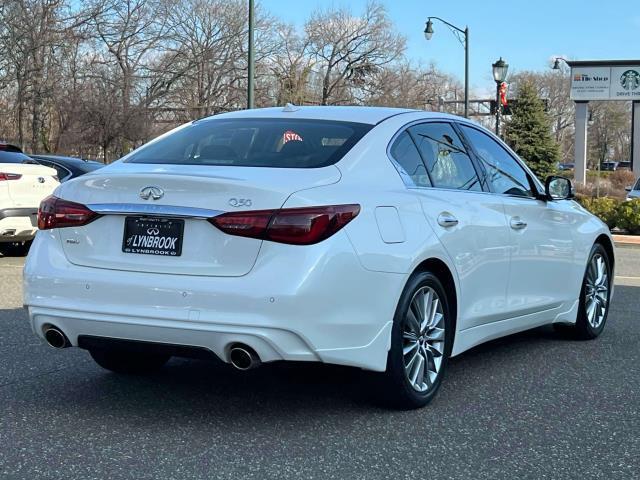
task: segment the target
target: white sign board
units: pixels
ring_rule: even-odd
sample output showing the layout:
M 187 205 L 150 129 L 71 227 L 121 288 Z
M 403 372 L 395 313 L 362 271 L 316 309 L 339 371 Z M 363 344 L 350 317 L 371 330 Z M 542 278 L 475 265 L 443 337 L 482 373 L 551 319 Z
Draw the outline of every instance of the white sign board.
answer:
M 640 66 L 630 67 L 611 67 L 611 76 L 610 99 L 615 100 L 640 100 Z
M 635 66 L 609 67 L 571 67 L 571 88 L 570 99 L 577 101 L 600 100 L 640 100 L 640 65 Z
M 611 71 L 611 67 L 574 67 L 571 72 L 571 89 L 570 98 L 573 100 L 608 100 L 610 97 Z

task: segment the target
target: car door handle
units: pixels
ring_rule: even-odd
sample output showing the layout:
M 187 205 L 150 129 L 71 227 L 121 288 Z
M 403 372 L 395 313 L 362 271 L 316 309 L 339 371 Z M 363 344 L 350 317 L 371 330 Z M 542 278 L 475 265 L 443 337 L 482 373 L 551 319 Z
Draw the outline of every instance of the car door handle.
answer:
M 451 214 L 447 212 L 442 212 L 438 217 L 437 221 L 439 225 L 446 228 L 455 226 L 459 223 L 456 217 Z
M 515 230 L 519 230 L 523 229 L 527 227 L 527 223 L 519 217 L 512 217 L 510 221 L 510 227 Z

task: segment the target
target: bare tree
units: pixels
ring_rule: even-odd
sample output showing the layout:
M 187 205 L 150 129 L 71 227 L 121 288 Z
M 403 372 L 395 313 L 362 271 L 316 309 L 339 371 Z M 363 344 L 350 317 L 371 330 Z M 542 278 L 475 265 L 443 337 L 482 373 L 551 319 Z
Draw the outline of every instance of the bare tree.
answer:
M 244 2 L 216 0 L 185 0 L 174 4 L 170 10 L 168 20 L 170 27 L 171 48 L 175 56 L 174 64 L 182 73 L 180 80 L 176 84 L 173 93 L 174 103 L 190 111 L 192 116 L 200 117 L 235 106 L 232 91 L 244 76 L 239 61 L 241 49 L 240 43 L 244 37 L 245 22 L 244 15 Z
M 315 12 L 307 22 L 305 28 L 309 46 L 308 51 L 316 63 L 316 68 L 322 72 L 322 85 L 321 104 L 338 103 L 345 100 L 344 96 L 339 96 L 337 92 L 344 92 L 349 84 L 357 87 L 366 82 L 367 77 L 383 66 L 388 64 L 399 58 L 404 53 L 405 39 L 394 31 L 382 4 L 371 2 L 367 6 L 363 16 L 354 17 L 349 10 L 321 11 Z

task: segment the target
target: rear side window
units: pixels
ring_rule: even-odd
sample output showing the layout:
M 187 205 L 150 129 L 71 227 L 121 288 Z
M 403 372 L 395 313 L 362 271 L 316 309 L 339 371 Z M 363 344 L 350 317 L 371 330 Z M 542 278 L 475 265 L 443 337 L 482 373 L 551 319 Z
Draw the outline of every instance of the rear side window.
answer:
M 475 168 L 462 143 L 450 124 L 446 123 L 425 123 L 408 128 L 427 167 L 427 171 L 433 187 L 478 191 L 482 190 Z
M 38 163 L 23 153 L 7 151 L 0 150 L 0 163 Z
M 407 131 L 403 131 L 397 138 L 390 149 L 390 154 L 398 171 L 406 185 L 412 186 L 425 187 L 431 186 L 426 169 L 418 151 L 413 141 Z
M 261 119 L 211 119 L 199 121 L 149 143 L 127 156 L 123 161 L 133 163 L 176 164 L 222 166 L 241 166 L 283 168 L 314 168 L 328 166 L 337 162 L 371 129 L 371 125 L 355 123 L 317 120 L 275 119 L 271 118 Z

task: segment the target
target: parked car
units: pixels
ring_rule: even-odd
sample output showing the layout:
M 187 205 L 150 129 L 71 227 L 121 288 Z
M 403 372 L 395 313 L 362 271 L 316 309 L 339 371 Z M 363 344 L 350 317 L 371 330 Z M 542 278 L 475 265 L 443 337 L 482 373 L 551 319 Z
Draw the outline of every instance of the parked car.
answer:
M 5 248 L 10 245 L 20 253 L 25 252 L 37 229 L 37 208 L 41 201 L 50 194 L 59 184 L 56 178 L 56 170 L 38 164 L 22 152 L 19 147 L 6 143 L 0 143 L 0 246 Z
M 601 165 L 601 171 L 616 171 L 618 168 L 619 162 L 611 161 L 607 161 L 609 162 L 602 162 Z
M 98 364 L 113 372 L 146 373 L 162 367 L 171 356 L 216 356 L 242 371 L 272 361 L 310 361 L 346 365 L 379 372 L 380 391 L 402 408 L 426 405 L 440 386 L 449 358 L 488 340 L 546 324 L 570 324 L 580 338 L 596 338 L 604 329 L 613 289 L 614 253 L 608 227 L 572 200 L 571 181 L 555 175 L 542 184 L 508 146 L 487 130 L 461 117 L 413 110 L 357 107 L 287 107 L 228 113 L 192 122 L 152 141 L 102 170 L 61 185 L 40 207 L 39 225 L 47 234 L 37 236 L 24 268 L 24 298 L 34 332 L 56 348 L 73 346 L 87 349 Z
M 617 166 L 617 170 L 631 170 L 631 162 L 629 161 L 620 161 Z
M 43 154 L 33 154 L 29 156 L 38 162 L 38 163 L 55 169 L 60 182 L 63 183 L 77 177 L 104 167 L 103 163 L 72 157 Z
M 557 166 L 560 171 L 573 170 L 575 167 L 575 163 L 561 163 Z
M 640 178 L 639 178 L 634 185 L 626 188 L 627 194 L 626 200 L 630 200 L 640 198 Z

